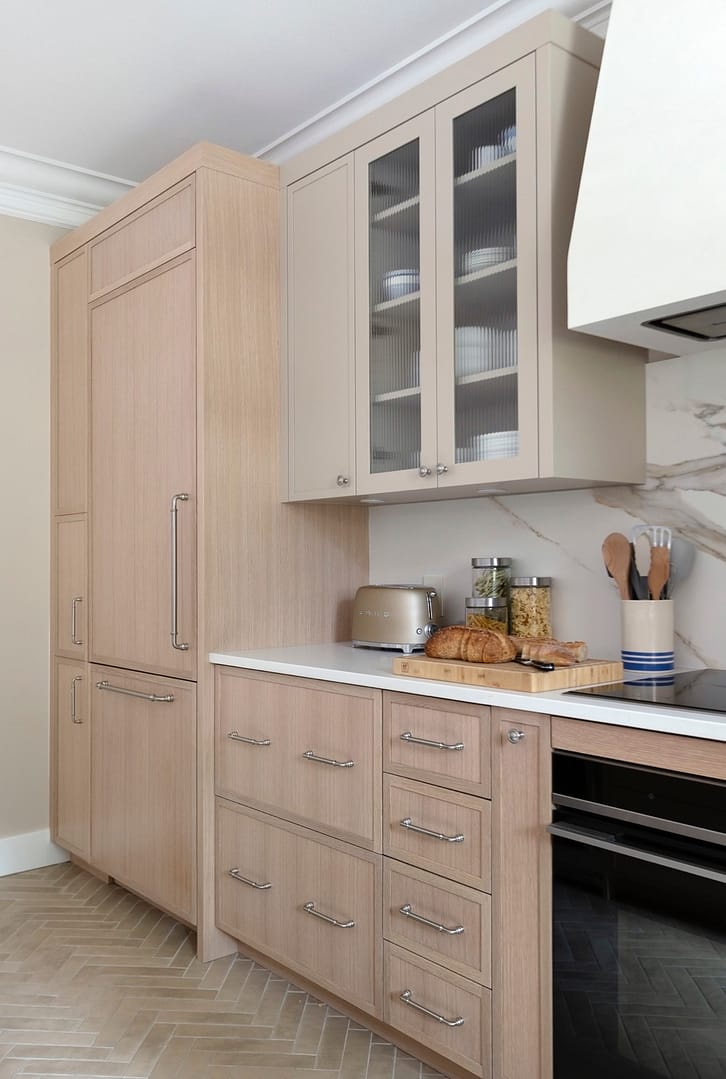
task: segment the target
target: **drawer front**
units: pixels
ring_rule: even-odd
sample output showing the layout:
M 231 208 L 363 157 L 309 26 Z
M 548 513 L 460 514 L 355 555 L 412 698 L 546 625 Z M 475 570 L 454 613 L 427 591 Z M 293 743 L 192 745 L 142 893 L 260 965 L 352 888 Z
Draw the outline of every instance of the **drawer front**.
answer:
M 283 963 L 368 1013 L 382 1017 L 381 858 L 290 824 L 217 800 L 217 926 Z
M 443 1056 L 486 1079 L 491 1075 L 491 995 L 490 991 L 391 944 L 385 944 L 385 1021 Z
M 333 691 L 311 681 L 256 678 L 225 671 L 217 671 L 217 791 L 221 795 L 331 833 L 371 849 L 381 850 L 380 807 L 381 733 L 379 696 L 372 690 Z
M 443 702 L 393 693 L 385 693 L 383 702 L 384 716 L 384 766 L 386 771 L 415 778 L 490 798 L 491 785 L 490 740 L 490 708 L 481 706 Z
M 460 881 L 487 892 L 491 892 L 491 802 L 431 786 L 411 780 L 385 775 L 384 780 L 384 853 L 393 857 Z
M 386 857 L 384 861 L 384 891 L 383 914 L 385 939 L 491 988 L 491 898 L 487 893 L 479 892 Z
M 190 178 L 163 194 L 119 225 L 105 233 L 91 246 L 91 299 L 134 278 L 193 247 L 195 243 L 194 179 Z

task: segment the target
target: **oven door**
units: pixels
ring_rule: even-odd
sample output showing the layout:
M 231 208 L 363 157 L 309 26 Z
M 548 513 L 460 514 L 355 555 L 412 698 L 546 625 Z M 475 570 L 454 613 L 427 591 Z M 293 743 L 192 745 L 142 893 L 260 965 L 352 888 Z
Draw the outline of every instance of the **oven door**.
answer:
M 595 806 L 580 798 L 560 799 L 586 808 L 559 805 L 555 795 L 555 819 L 550 828 L 553 838 L 554 1077 L 560 1079 L 714 1079 L 726 1077 L 726 845 L 726 837 L 707 829 L 657 819 L 653 828 L 644 814 L 615 809 L 616 817 L 607 817 L 608 806 Z

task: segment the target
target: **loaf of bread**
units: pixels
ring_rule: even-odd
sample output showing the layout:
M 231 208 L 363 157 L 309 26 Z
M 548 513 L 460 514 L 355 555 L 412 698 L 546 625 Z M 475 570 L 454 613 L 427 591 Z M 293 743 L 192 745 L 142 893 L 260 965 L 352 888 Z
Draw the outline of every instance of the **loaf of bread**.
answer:
M 473 629 L 463 626 L 448 626 L 439 630 L 430 637 L 425 646 L 425 654 L 431 658 L 462 660 L 469 662 L 490 663 L 506 662 L 513 659 L 517 654 L 515 645 L 508 636 L 495 630 L 483 629 Z
M 564 642 L 551 638 L 541 638 L 511 637 L 512 641 L 517 650 L 517 654 L 523 659 L 529 659 L 547 663 L 552 663 L 556 666 L 570 666 L 587 658 L 587 645 L 584 641 Z

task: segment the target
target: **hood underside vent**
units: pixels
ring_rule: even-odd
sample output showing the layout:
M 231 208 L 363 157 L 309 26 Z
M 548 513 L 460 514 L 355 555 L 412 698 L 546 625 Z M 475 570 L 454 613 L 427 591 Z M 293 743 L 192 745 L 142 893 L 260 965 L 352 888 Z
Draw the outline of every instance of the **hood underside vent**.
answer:
M 701 341 L 711 341 L 726 338 L 726 304 L 716 305 L 674 315 L 662 317 L 646 321 L 642 325 L 655 328 Z

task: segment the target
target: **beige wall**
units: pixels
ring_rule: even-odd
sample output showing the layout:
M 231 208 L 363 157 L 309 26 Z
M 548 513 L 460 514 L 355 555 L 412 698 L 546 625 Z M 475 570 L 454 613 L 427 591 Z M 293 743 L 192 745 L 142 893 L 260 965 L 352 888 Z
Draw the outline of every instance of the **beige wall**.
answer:
M 48 679 L 49 608 L 49 245 L 63 230 L 30 221 L 0 216 L 0 369 L 3 381 L 0 396 L 0 486 L 4 506 L 0 531 L 0 838 L 48 828 L 48 753 L 49 731 Z

